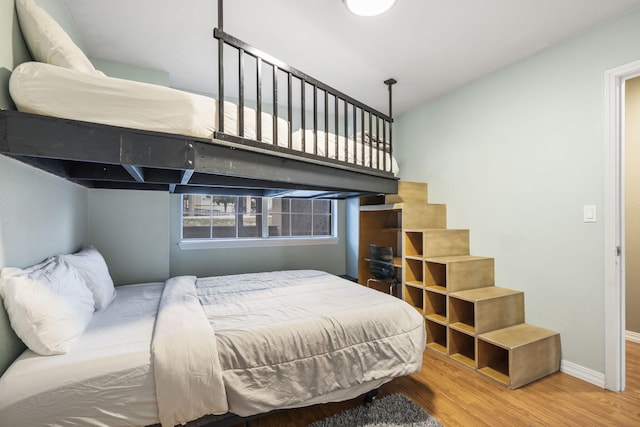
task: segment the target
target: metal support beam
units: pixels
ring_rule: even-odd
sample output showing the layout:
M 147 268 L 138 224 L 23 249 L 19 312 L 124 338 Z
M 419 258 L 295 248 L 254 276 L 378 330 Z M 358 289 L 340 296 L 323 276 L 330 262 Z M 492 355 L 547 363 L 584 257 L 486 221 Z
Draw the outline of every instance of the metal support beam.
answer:
M 135 181 L 139 183 L 143 183 L 145 182 L 144 171 L 141 167 L 133 165 L 125 164 L 121 166 L 133 177 Z

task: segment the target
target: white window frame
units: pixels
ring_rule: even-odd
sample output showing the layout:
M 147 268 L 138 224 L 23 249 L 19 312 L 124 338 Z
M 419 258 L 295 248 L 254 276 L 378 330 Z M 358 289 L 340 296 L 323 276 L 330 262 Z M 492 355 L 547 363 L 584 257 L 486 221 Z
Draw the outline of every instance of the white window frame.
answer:
M 182 250 L 199 250 L 229 248 L 256 247 L 306 246 L 315 245 L 337 244 L 339 242 L 337 212 L 338 209 L 337 200 L 330 200 L 331 204 L 331 222 L 332 226 L 331 235 L 327 236 L 288 236 L 282 237 L 272 236 L 268 236 L 268 197 L 261 197 L 262 205 L 262 238 L 215 238 L 185 239 L 183 236 L 183 212 L 182 195 L 181 197 L 181 203 L 178 204 L 179 214 L 180 240 L 177 246 Z

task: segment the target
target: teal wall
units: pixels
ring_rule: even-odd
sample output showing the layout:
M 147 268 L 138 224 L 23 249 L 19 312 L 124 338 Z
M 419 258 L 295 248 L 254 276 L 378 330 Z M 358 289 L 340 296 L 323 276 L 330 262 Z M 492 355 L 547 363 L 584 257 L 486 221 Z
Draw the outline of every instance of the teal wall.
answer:
M 179 249 L 181 196 L 160 192 L 93 189 L 89 194 L 89 241 L 99 247 L 109 266 L 116 285 L 161 280 L 178 275 L 189 275 L 206 276 L 286 269 L 318 269 L 337 274 L 344 274 L 346 270 L 346 221 L 345 202 L 338 202 L 338 243 L 317 245 L 183 250 Z
M 0 154 L 0 243 L 0 267 L 24 267 L 35 264 L 52 255 L 72 252 L 78 249 L 87 241 L 88 231 L 88 217 L 87 212 L 88 190 L 84 188 L 4 156 Z M 24 348 L 23 343 L 12 333 L 4 308 L 0 305 L 0 375 L 8 365 Z
M 14 0 L 0 0 L 0 109 L 16 109 L 8 93 L 8 83 L 12 70 L 21 63 L 30 60 L 30 57 L 23 39 L 19 26 L 17 16 L 14 5 Z
M 605 120 L 604 77 L 607 70 L 640 59 L 640 12 L 634 12 L 490 75 L 399 117 L 395 130 L 397 153 L 403 180 L 428 181 L 430 202 L 447 204 L 449 228 L 469 228 L 473 254 L 496 257 L 496 285 L 525 291 L 526 322 L 561 332 L 562 358 L 599 373 L 604 372 L 604 237 L 603 218 L 610 213 L 604 211 Z M 583 223 L 583 204 L 598 206 L 598 223 Z
M 84 188 L 48 174 L 0 154 L 0 268 L 8 266 L 23 267 L 37 263 L 51 255 L 75 251 L 87 241 L 88 233 L 88 214 L 87 210 L 88 190 Z M 30 59 L 19 30 L 13 0 L 0 0 L 0 109 L 14 108 L 8 94 L 7 84 L 11 71 L 17 65 Z M 0 306 L 0 375 L 10 363 L 24 348 L 24 344 L 12 333 L 4 308 Z

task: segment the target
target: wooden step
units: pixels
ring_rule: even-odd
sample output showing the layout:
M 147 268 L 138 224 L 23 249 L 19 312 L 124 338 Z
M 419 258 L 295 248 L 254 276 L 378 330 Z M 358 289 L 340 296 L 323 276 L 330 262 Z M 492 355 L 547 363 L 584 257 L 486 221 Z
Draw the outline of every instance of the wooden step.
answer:
M 442 204 L 417 204 L 411 203 L 409 204 L 405 202 L 403 205 L 403 220 L 402 229 L 446 229 L 446 205 Z
M 559 371 L 561 353 L 559 333 L 525 323 L 478 335 L 477 351 L 478 355 L 477 368 L 483 374 L 513 389 L 555 372 Z
M 427 183 L 403 181 L 398 181 L 398 194 L 385 195 L 385 203 L 417 203 L 428 204 L 428 187 Z
M 404 252 L 406 256 L 431 258 L 435 257 L 465 255 L 469 255 L 469 230 L 443 229 L 429 229 L 415 230 L 405 229 Z
M 494 286 L 494 258 L 466 255 L 460 256 L 434 257 L 424 259 L 423 282 L 425 287 L 448 292 L 453 292 L 490 286 Z
M 524 292 L 493 286 L 449 293 L 448 298 L 448 321 L 450 327 L 473 334 L 479 334 L 523 323 L 525 319 L 524 298 Z

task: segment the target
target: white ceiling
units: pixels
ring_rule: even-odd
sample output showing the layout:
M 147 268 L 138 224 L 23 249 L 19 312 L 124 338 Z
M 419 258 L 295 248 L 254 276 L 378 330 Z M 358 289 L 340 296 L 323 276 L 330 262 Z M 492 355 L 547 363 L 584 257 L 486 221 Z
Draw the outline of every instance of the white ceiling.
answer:
M 371 18 L 356 17 L 347 11 L 340 0 L 227 0 L 224 5 L 224 27 L 225 31 L 349 95 L 383 112 L 388 110 L 388 94 L 382 82 L 391 76 L 400 82 L 394 87 L 394 115 L 404 112 L 507 65 L 574 36 L 588 29 L 640 6 L 640 0 L 399 0 L 387 14 Z M 63 0 L 91 56 L 168 71 L 173 87 L 212 93 L 216 92 L 217 53 L 212 31 L 217 22 L 217 0 Z

